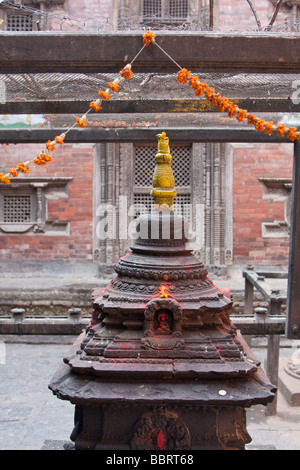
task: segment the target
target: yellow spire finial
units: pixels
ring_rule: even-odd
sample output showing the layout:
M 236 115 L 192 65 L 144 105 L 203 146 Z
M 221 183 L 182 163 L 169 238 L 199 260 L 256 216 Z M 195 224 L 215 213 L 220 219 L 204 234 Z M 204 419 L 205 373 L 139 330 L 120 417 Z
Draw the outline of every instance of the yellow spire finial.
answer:
M 173 205 L 173 199 L 177 193 L 174 188 L 175 184 L 171 164 L 172 157 L 170 153 L 169 144 L 169 139 L 164 131 L 163 133 L 157 135 L 158 139 L 158 152 L 155 157 L 156 163 L 153 178 L 153 187 L 151 194 L 155 200 L 155 206 L 160 210 L 166 208 L 172 211 Z

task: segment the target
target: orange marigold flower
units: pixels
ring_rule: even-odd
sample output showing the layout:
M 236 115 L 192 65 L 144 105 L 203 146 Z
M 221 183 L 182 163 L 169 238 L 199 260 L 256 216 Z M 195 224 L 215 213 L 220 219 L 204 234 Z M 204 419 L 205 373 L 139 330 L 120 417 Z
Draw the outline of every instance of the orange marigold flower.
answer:
M 110 98 L 110 97 L 109 93 L 105 91 L 99 90 L 99 96 L 105 100 L 109 100 Z
M 16 165 L 17 169 L 18 169 L 22 172 L 25 173 L 29 173 L 31 171 L 28 167 L 23 164 L 25 163 L 20 162 Z
M 239 122 L 243 122 L 245 119 L 248 112 L 248 111 L 243 109 L 239 109 L 237 117 L 237 119 Z
M 297 129 L 294 127 L 289 127 L 287 134 L 287 136 L 291 141 L 295 141 L 297 138 Z
M 129 64 L 127 64 L 119 73 L 122 77 L 126 79 L 130 79 L 132 78 L 132 74 L 131 65 Z
M 264 127 L 266 123 L 263 119 L 257 119 L 256 124 L 255 122 L 255 127 L 257 131 L 263 131 L 264 129 Z
M 17 177 L 18 175 L 18 173 L 15 168 L 10 168 L 9 171 L 13 177 Z
M 198 76 L 192 76 L 189 81 L 189 84 L 190 88 L 194 88 L 195 87 L 199 84 L 200 84 Z
M 61 145 L 65 144 L 64 143 L 65 134 L 61 134 L 60 136 L 56 136 L 55 139 L 55 141 Z
M 222 98 L 218 103 L 217 105 L 220 112 L 224 112 L 228 106 L 229 104 L 229 99 L 227 98 Z
M 111 91 L 118 92 L 119 92 L 120 88 L 121 87 L 117 84 L 112 82 L 108 82 L 107 86 L 113 90 Z
M 184 84 L 185 84 L 187 80 L 190 80 L 191 76 L 191 71 L 187 70 L 186 68 L 182 68 L 178 73 L 177 75 L 177 79 L 179 83 Z
M 49 139 L 46 144 L 46 147 L 49 148 L 47 149 L 52 151 L 56 150 L 56 146 L 55 148 L 53 142 L 52 143 Z
M 211 101 L 214 95 L 215 89 L 211 87 L 209 87 L 206 91 L 205 95 L 208 101 Z
M 257 119 L 254 115 L 250 114 L 248 114 L 248 124 L 255 124 L 256 119 Z
M 229 102 L 228 113 L 228 115 L 231 119 L 234 116 L 238 107 L 237 105 L 231 102 Z
M 10 184 L 11 182 L 9 178 L 8 177 L 4 177 L 4 174 L 2 173 L 0 173 L 0 181 L 5 184 Z
M 284 137 L 285 131 L 286 129 L 284 124 L 279 124 L 278 128 L 277 129 L 277 135 L 281 137 Z
M 99 107 L 100 100 L 98 100 L 90 102 L 90 107 L 96 111 L 98 111 L 103 108 L 100 105 Z
M 220 99 L 221 101 L 222 97 L 220 94 L 221 93 L 216 93 L 218 94 L 213 94 L 212 98 L 211 99 L 211 103 L 213 106 L 217 106 Z
M 42 152 L 40 155 L 36 155 L 38 156 L 34 159 L 33 160 L 34 163 L 38 165 L 44 165 L 48 162 L 49 162 L 53 160 L 51 156 L 47 153 Z
M 152 43 L 156 42 L 155 41 L 155 35 L 154 33 L 150 31 L 146 31 L 146 32 L 143 36 L 143 44 L 147 47 Z
M 87 120 L 83 120 L 82 118 L 76 118 L 76 121 L 77 125 L 83 128 L 87 126 L 88 123 Z
M 196 96 L 200 96 L 204 93 L 205 89 L 209 86 L 204 82 L 201 82 L 194 87 L 194 91 Z
M 273 124 L 273 121 L 270 121 L 266 122 L 264 129 L 264 132 L 269 135 L 271 135 L 273 130 L 272 128 Z
M 42 157 L 46 162 L 49 162 L 53 160 L 51 156 L 48 154 L 44 154 L 43 152 Z
M 41 155 L 37 155 L 37 157 L 33 159 L 33 163 L 34 163 L 38 165 L 45 165 L 47 162 L 43 159 Z

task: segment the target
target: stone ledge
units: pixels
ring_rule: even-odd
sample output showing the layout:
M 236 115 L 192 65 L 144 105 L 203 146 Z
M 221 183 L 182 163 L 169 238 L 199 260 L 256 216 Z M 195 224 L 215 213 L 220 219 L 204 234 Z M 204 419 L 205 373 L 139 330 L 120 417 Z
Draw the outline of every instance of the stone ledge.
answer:
M 285 398 L 289 406 L 300 406 L 300 379 L 295 378 L 288 374 L 284 369 L 287 364 L 288 359 L 279 361 L 279 366 L 278 383 L 279 389 Z

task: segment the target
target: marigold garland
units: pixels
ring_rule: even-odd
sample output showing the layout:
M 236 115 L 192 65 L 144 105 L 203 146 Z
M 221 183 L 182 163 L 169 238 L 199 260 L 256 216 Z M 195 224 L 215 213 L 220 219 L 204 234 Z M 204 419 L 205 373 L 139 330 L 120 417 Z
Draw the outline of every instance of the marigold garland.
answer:
M 86 115 L 85 115 L 80 118 L 76 118 L 76 123 L 78 126 L 83 128 L 87 126 L 88 123 Z
M 255 124 L 257 118 L 253 115 L 252 114 L 248 114 L 248 124 Z
M 150 31 L 147 31 L 143 36 L 143 42 L 144 46 L 148 47 L 151 43 L 154 44 L 155 42 L 155 37 L 156 37 L 154 33 Z
M 247 115 L 247 110 L 241 109 L 239 109 L 237 116 L 237 120 L 241 122 L 244 122 Z
M 293 143 L 296 139 L 300 143 L 300 134 L 295 127 L 289 127 L 287 130 L 284 124 L 274 125 L 272 120 L 267 122 L 250 113 L 245 109 L 241 109 L 234 103 L 219 93 L 215 93 L 215 89 L 206 83 L 199 80 L 198 76 L 192 75 L 191 71 L 181 67 L 155 42 L 155 34 L 148 30 L 143 36 L 143 47 L 147 47 L 151 44 L 156 44 L 180 69 L 177 74 L 177 79 L 180 84 L 184 84 L 188 82 L 190 88 L 194 89 L 195 96 L 200 96 L 205 95 L 206 100 L 214 106 L 221 112 L 227 112 L 230 118 L 235 117 L 239 122 L 243 122 L 247 119 L 248 125 L 254 125 L 256 130 L 260 132 L 263 131 L 270 136 L 275 130 L 278 136 L 283 137 L 287 134 L 287 136 Z M 55 143 L 62 145 L 66 134 L 62 134 L 56 137 L 53 141 L 48 140 L 46 144 L 46 151 L 42 153 L 32 160 L 24 163 L 20 162 L 16 165 L 16 168 L 10 168 L 7 174 L 0 173 L 0 182 L 7 184 L 11 183 L 10 176 L 17 177 L 20 171 L 24 173 L 28 173 L 32 170 L 28 168 L 31 162 L 40 165 L 44 165 L 48 162 L 52 161 L 52 157 L 49 155 L 49 151 L 56 151 Z M 77 117 L 74 124 L 82 127 L 86 127 L 88 123 L 86 114 L 92 109 L 98 111 L 103 108 L 100 106 L 102 98 L 107 101 L 111 98 L 110 91 L 119 92 L 120 88 L 119 83 L 121 78 L 117 78 L 107 84 L 108 88 L 106 91 L 99 90 L 100 99 L 90 102 L 90 109 L 81 118 Z M 128 64 L 119 71 L 119 75 L 124 79 L 132 79 L 132 74 L 131 65 L 135 59 Z M 140 54 L 141 49 L 135 58 Z
M 28 166 L 30 162 L 24 162 L 26 163 L 19 162 L 16 166 L 17 169 L 26 174 L 30 172 L 31 171 L 28 167 Z
M 48 140 L 46 144 L 47 149 L 51 151 L 57 150 L 55 149 L 57 148 L 53 145 L 55 145 L 55 141 L 52 141 Z
M 228 106 L 229 102 L 229 99 L 227 98 L 224 98 L 220 99 L 217 105 L 218 109 L 220 112 L 224 112 Z
M 186 68 L 182 68 L 179 72 L 178 70 L 177 78 L 179 83 L 184 84 L 188 81 L 186 80 L 190 80 L 191 76 L 191 71 L 187 70 Z
M 54 140 L 61 145 L 65 144 L 64 143 L 65 134 L 61 134 L 60 136 L 56 136 Z
M 18 175 L 18 171 L 14 168 L 10 168 L 9 171 L 13 177 L 17 177 Z
M 255 127 L 258 132 L 262 131 L 264 130 L 265 122 L 263 119 L 257 119 L 255 123 Z
M 199 83 L 194 87 L 194 91 L 196 96 L 201 96 L 203 95 L 205 91 L 208 86 L 205 82 L 201 82 Z
M 107 84 L 110 89 L 115 92 L 119 92 L 120 88 L 120 85 L 116 83 L 112 82 L 108 82 L 108 84 Z
M 99 99 L 95 101 L 91 101 L 90 104 L 90 108 L 94 109 L 95 112 L 96 110 L 96 112 L 100 110 L 101 108 L 102 110 L 102 107 L 98 105 L 101 103 L 101 100 Z
M 4 173 L 0 173 L 0 181 L 5 184 L 10 184 L 11 182 L 9 176 L 8 174 L 8 176 L 3 174 Z
M 98 92 L 100 97 L 105 100 L 107 101 L 110 100 L 110 95 L 108 91 L 99 90 L 99 92 Z
M 279 125 L 277 129 L 277 135 L 281 137 L 285 137 L 284 136 L 286 129 L 284 124 L 279 124 Z
M 231 118 L 235 117 L 239 122 L 243 122 L 247 119 L 248 125 L 254 125 L 256 130 L 259 132 L 263 131 L 270 136 L 275 131 L 277 131 L 277 135 L 284 137 L 286 132 L 288 138 L 293 142 L 297 139 L 300 143 L 300 134 L 295 127 L 289 127 L 287 131 L 285 126 L 282 124 L 275 126 L 272 121 L 265 122 L 265 120 L 261 119 L 250 113 L 245 109 L 241 109 L 234 103 L 227 98 L 220 95 L 220 93 L 216 93 L 214 88 L 209 86 L 205 83 L 200 81 L 197 75 L 192 75 L 190 71 L 185 68 L 181 68 L 177 74 L 177 79 L 179 83 L 184 84 L 189 80 L 189 87 L 194 89 L 195 95 L 199 97 L 204 94 L 208 102 L 217 107 L 220 112 L 224 112 L 227 111 L 229 117 Z
M 51 156 L 48 154 L 42 152 L 39 156 L 38 154 L 36 158 L 32 160 L 33 162 L 34 163 L 38 165 L 44 165 L 48 162 L 52 161 L 53 160 Z
M 126 79 L 131 79 L 132 77 L 132 73 L 131 66 L 132 65 L 128 64 L 122 69 L 121 69 L 119 73 L 121 76 L 122 77 Z
M 238 106 L 237 105 L 232 103 L 229 100 L 229 105 L 227 109 L 228 115 L 230 118 L 234 117 L 238 108 Z
M 264 131 L 267 135 L 271 135 L 273 132 L 273 121 L 270 121 L 265 123 Z
M 287 134 L 288 138 L 292 141 L 295 141 L 297 138 L 297 129 L 294 127 L 289 127 Z
M 65 132 L 59 136 L 56 136 L 54 141 L 48 140 L 45 145 L 46 149 L 30 161 L 23 163 L 18 163 L 15 168 L 10 168 L 9 173 L 6 174 L 0 173 L 0 182 L 7 184 L 11 184 L 11 176 L 17 177 L 20 171 L 26 173 L 32 171 L 27 167 L 32 163 L 39 165 L 44 165 L 53 160 L 49 153 L 56 150 L 55 144 L 63 145 L 66 134 Z M 86 114 L 92 109 L 97 112 L 103 108 L 100 106 L 102 98 L 107 101 L 111 98 L 110 91 L 119 92 L 120 88 L 119 82 L 122 78 L 118 77 L 107 84 L 109 88 L 105 91 L 102 90 L 98 91 L 100 98 L 94 100 L 89 103 L 90 108 L 84 116 L 75 118 L 75 124 L 83 128 L 88 125 L 88 120 Z M 131 64 L 127 64 L 119 73 L 123 79 L 128 79 L 132 78 Z M 154 40 L 155 35 L 148 35 Z

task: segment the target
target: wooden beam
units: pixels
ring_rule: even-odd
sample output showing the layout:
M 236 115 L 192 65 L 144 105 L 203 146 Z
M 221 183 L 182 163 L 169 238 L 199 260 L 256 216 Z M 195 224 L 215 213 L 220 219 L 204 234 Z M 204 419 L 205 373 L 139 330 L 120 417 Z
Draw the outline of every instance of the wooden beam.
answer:
M 214 106 L 213 106 L 204 99 L 192 99 L 145 99 L 113 100 L 103 103 L 103 110 L 100 112 L 111 114 L 153 113 L 157 114 L 162 112 L 167 113 L 205 113 L 218 112 Z M 84 114 L 90 106 L 88 100 L 58 100 L 56 101 L 40 101 L 12 102 L 0 103 L 0 114 Z M 300 112 L 300 104 L 295 104 L 289 99 L 264 99 L 232 99 L 231 101 L 235 103 L 241 108 L 251 110 L 251 112 L 283 113 L 294 112 L 292 113 Z
M 300 339 L 300 255 L 299 257 L 300 249 L 300 145 L 297 141 L 294 145 L 293 175 L 292 186 L 292 199 L 291 220 L 290 243 L 289 266 L 287 301 L 287 337 L 290 339 Z
M 257 318 L 254 316 L 240 315 L 231 315 L 230 318 L 236 328 L 240 330 L 242 335 L 264 335 L 268 334 L 275 335 L 280 335 L 285 333 L 286 329 L 286 317 L 282 315 L 280 316 L 267 317 L 263 322 L 257 321 Z
M 61 32 L 0 32 L 0 67 L 1 73 L 27 73 L 44 72 L 95 73 L 106 72 L 117 73 L 127 63 L 133 59 L 142 46 L 142 32 L 83 33 Z M 248 34 L 201 32 L 175 32 L 168 31 L 156 33 L 156 42 L 183 67 L 187 67 L 193 71 L 210 71 L 279 73 L 299 73 L 300 67 L 300 48 L 299 33 L 280 33 Z M 179 69 L 156 45 L 151 45 L 140 54 L 134 63 L 133 72 L 173 72 Z
M 291 143 L 287 137 L 278 137 L 276 134 L 270 135 L 246 127 L 230 128 L 215 128 L 211 127 L 187 128 L 161 128 L 157 127 L 141 128 L 106 128 L 92 127 L 94 128 L 74 129 L 70 130 L 65 141 L 67 143 L 86 143 L 109 142 L 148 142 L 153 140 L 158 132 L 165 131 L 172 142 L 240 142 L 271 143 Z M 0 129 L 0 143 L 43 143 L 59 134 L 64 133 L 66 128 L 54 129 Z

